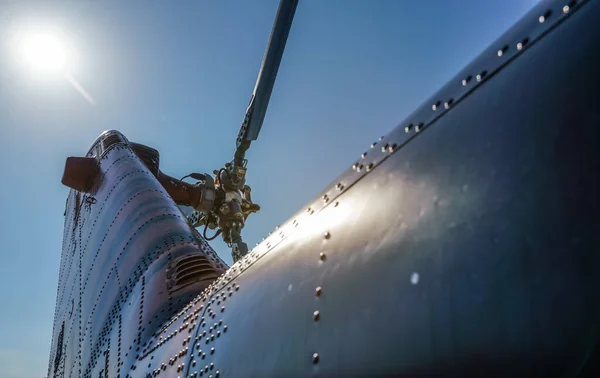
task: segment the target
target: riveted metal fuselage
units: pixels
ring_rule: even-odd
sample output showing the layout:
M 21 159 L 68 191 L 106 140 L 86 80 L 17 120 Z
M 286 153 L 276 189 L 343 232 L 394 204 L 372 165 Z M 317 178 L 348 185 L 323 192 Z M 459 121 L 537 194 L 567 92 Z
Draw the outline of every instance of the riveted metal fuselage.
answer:
M 72 192 L 69 197 L 49 376 L 193 377 L 408 376 L 593 376 L 597 371 L 597 346 L 600 320 L 600 223 L 598 219 L 600 184 L 600 1 L 549 1 L 540 4 L 387 136 L 370 144 L 356 162 L 310 203 L 281 226 L 240 261 L 215 280 L 225 266 L 189 226 L 153 176 L 125 143 L 114 146 L 101 160 L 102 179 L 94 196 Z M 166 286 L 168 263 L 187 254 L 207 257 L 215 275 L 170 294 Z

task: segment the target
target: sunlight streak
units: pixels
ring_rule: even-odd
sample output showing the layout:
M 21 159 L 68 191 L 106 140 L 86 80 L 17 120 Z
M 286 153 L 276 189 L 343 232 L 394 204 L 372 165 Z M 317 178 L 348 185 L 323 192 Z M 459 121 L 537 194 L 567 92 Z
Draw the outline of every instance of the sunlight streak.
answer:
M 65 78 L 74 88 L 76 90 L 92 105 L 96 105 L 94 100 L 91 96 L 72 75 L 67 72 L 64 72 L 64 76 Z

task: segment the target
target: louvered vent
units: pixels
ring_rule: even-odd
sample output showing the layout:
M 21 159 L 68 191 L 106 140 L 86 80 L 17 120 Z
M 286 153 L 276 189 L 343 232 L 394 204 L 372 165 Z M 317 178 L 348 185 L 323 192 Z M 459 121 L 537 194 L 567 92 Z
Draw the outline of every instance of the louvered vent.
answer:
M 182 257 L 170 263 L 166 273 L 167 279 L 167 289 L 171 292 L 176 291 L 184 287 L 197 282 L 208 280 L 213 280 L 218 277 L 221 272 L 217 271 L 210 260 L 202 254 L 195 254 Z
M 127 143 L 127 141 L 120 133 L 116 132 L 108 132 L 107 135 L 102 138 L 100 142 L 101 149 L 100 150 L 100 156 L 104 155 L 105 152 L 111 147 L 116 144 L 121 143 Z

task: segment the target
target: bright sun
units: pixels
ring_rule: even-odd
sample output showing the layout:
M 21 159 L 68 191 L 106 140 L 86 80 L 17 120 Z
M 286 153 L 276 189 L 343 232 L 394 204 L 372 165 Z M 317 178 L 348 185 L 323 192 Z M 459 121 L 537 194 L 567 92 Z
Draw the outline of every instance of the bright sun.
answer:
M 60 40 L 55 36 L 51 34 L 38 32 L 39 33 L 33 33 L 24 37 L 21 43 L 21 49 L 22 57 L 29 68 L 37 72 L 61 72 L 64 70 L 66 61 L 66 52 L 64 47 Z
M 76 56 L 70 48 L 61 37 L 61 33 L 53 29 L 22 27 L 14 36 L 11 43 L 17 65 L 23 67 L 32 77 L 49 79 L 53 81 L 56 79 L 64 79 L 86 100 L 94 106 L 95 101 L 78 80 L 76 80 L 73 74 L 74 63 L 73 61 Z

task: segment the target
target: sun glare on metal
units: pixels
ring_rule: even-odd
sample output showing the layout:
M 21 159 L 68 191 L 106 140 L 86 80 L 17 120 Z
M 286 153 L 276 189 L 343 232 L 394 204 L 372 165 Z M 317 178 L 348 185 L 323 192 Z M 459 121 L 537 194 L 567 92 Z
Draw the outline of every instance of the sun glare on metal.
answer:
M 65 68 L 66 58 L 66 54 L 65 47 L 57 37 L 53 35 L 45 33 L 35 33 L 23 38 L 21 49 L 22 49 L 22 56 L 29 68 L 36 72 L 55 73 L 62 73 Z

